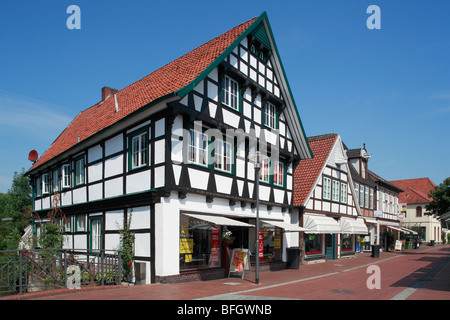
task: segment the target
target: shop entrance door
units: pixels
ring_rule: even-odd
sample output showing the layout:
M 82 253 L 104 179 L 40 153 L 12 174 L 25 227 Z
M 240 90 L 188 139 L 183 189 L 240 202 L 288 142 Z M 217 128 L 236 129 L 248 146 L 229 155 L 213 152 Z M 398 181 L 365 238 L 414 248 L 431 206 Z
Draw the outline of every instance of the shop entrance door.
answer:
M 326 234 L 325 237 L 325 243 L 326 257 L 328 260 L 332 260 L 336 258 L 335 255 L 335 234 Z

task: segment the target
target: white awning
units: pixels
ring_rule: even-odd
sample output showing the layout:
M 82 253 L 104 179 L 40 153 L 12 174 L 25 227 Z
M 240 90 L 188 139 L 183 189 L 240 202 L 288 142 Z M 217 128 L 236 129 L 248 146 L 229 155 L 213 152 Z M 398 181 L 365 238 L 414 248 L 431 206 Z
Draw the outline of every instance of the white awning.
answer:
M 300 226 L 287 223 L 280 221 L 262 220 L 260 220 L 264 223 L 270 224 L 277 227 L 284 229 L 285 232 L 302 232 L 306 231 L 306 229 L 301 227 Z
M 355 234 L 368 234 L 368 229 L 363 219 L 358 218 L 356 219 L 342 217 L 340 220 L 340 224 L 341 230 L 342 233 Z
M 303 226 L 306 230 L 305 233 L 312 234 L 328 234 L 341 233 L 341 228 L 338 222 L 334 219 L 330 217 L 322 216 L 308 215 L 304 215 L 303 220 Z
M 387 226 L 387 228 L 398 231 L 400 231 L 400 232 L 409 234 L 411 232 L 402 229 L 402 228 L 394 226 Z
M 401 227 L 397 227 L 407 232 L 414 234 L 419 234 L 417 232 L 406 228 L 399 226 Z
M 221 216 L 204 215 L 200 214 L 191 214 L 183 213 L 183 215 L 187 216 L 204 221 L 208 222 L 214 225 L 227 226 L 249 227 L 254 227 L 254 225 L 246 223 L 232 219 Z

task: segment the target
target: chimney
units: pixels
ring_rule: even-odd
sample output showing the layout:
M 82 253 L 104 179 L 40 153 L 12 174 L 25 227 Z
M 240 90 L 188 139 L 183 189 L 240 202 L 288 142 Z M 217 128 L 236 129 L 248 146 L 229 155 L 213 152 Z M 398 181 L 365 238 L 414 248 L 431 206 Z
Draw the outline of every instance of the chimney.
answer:
M 103 101 L 111 95 L 117 93 L 118 91 L 119 90 L 108 87 L 103 87 L 102 90 L 102 101 Z

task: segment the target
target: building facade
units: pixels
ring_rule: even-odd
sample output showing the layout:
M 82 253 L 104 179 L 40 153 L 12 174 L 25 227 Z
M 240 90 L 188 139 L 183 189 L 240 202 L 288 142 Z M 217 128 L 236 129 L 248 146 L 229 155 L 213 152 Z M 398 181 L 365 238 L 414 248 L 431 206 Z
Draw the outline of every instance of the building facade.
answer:
M 312 155 L 279 55 L 267 16 L 263 14 L 234 28 L 121 90 L 103 88 L 101 101 L 79 114 L 28 172 L 33 185 L 33 207 L 36 229 L 44 222 L 46 213 L 54 207 L 61 209 L 65 217 L 65 248 L 97 250 L 104 249 L 120 249 L 120 228 L 127 222 L 135 235 L 135 261 L 145 265 L 147 283 L 175 281 L 191 277 L 223 277 L 228 263 L 226 253 L 229 248 L 243 248 L 252 253 L 251 258 L 259 255 L 263 263 L 283 263 L 286 259 L 286 248 L 298 245 L 298 232 L 287 232 L 298 229 L 298 212 L 293 205 L 293 174 L 298 162 Z M 259 211 L 261 222 L 258 235 L 256 225 L 256 211 L 255 162 L 251 156 L 258 152 L 267 156 L 261 160 L 259 197 L 260 201 Z M 226 247 L 222 236 L 231 234 L 233 243 Z

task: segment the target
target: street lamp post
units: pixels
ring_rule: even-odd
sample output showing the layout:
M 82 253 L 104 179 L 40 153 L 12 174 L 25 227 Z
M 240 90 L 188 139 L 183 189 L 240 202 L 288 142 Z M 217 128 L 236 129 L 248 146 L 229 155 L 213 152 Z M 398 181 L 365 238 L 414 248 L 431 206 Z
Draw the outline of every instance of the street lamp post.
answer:
M 261 164 L 259 160 L 259 156 L 257 156 L 257 160 L 255 164 L 256 182 L 256 251 L 256 261 L 255 268 L 256 266 L 255 275 L 255 283 L 259 285 L 259 184 L 260 174 Z
M 259 152 L 254 152 L 248 157 L 250 161 L 253 161 L 255 170 L 256 178 L 256 241 L 255 246 L 256 250 L 255 271 L 255 283 L 259 285 L 259 183 L 260 177 L 261 161 L 269 158 L 265 155 L 258 151 Z

